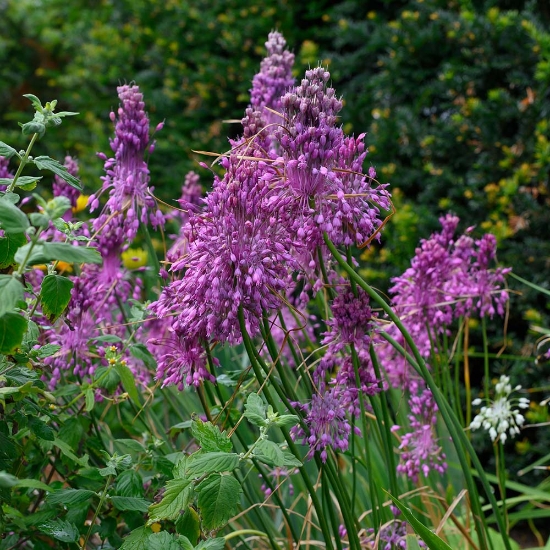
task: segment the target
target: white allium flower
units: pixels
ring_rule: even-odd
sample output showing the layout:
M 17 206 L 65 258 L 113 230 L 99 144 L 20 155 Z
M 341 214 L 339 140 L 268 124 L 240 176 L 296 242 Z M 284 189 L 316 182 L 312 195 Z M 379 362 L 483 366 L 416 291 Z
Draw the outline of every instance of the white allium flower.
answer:
M 529 399 L 523 398 L 509 399 L 510 394 L 521 389 L 519 385 L 514 388 L 510 385 L 510 377 L 502 375 L 498 383 L 495 385 L 496 397 L 494 401 L 490 402 L 490 405 L 481 407 L 479 414 L 474 418 L 470 425 L 471 430 L 482 428 L 488 431 L 490 437 L 493 442 L 499 439 L 503 444 L 508 436 L 513 437 L 520 433 L 520 428 L 523 424 L 525 420 L 519 409 L 524 409 L 529 407 Z M 475 399 L 472 403 L 474 406 L 482 404 L 482 399 Z

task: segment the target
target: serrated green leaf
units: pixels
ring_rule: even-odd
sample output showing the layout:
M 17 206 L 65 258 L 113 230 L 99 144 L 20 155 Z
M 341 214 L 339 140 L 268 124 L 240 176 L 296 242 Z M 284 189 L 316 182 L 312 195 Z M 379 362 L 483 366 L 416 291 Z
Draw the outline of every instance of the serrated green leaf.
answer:
M 118 495 L 126 497 L 142 498 L 144 494 L 143 484 L 143 480 L 139 473 L 134 470 L 125 470 L 118 475 L 115 481 L 115 488 Z
M 30 256 L 27 260 L 27 265 L 34 265 L 46 263 L 52 261 L 63 261 L 69 263 L 85 263 L 100 264 L 102 260 L 100 253 L 94 248 L 89 248 L 81 246 L 74 246 L 69 243 L 42 242 L 33 247 Z M 15 255 L 15 260 L 18 264 L 24 262 L 31 244 L 30 243 L 20 248 Z
M 27 320 L 22 316 L 17 313 L 7 313 L 0 317 L 0 354 L 10 355 L 15 352 L 16 349 L 20 347 L 28 325 Z
M 155 533 L 149 536 L 147 543 L 146 550 L 182 550 L 182 546 L 178 542 L 174 536 L 164 530 L 163 532 Z
M 13 204 L 5 199 L 0 199 L 0 226 L 7 234 L 16 233 L 24 233 L 30 226 L 29 220 L 26 214 Z
M 193 419 L 191 426 L 193 435 L 202 449 L 209 452 L 220 451 L 230 453 L 233 448 L 231 441 L 225 432 L 221 432 L 219 428 L 210 422 L 203 422 L 199 419 Z
M 186 509 L 190 503 L 193 497 L 193 488 L 192 481 L 188 479 L 175 479 L 167 482 L 165 491 L 162 500 L 158 503 L 151 505 L 149 509 L 149 515 L 148 524 L 159 521 L 176 519 L 182 511 Z
M 239 463 L 239 455 L 234 453 L 218 452 L 209 452 L 205 453 L 191 455 L 187 461 L 186 472 L 186 476 L 194 477 L 206 473 L 218 473 L 231 471 L 237 467 Z
M 14 258 L 18 248 L 26 244 L 27 243 L 27 239 L 24 233 L 14 233 L 10 234 L 6 234 L 4 237 L 0 237 L 0 269 L 4 269 L 14 264 L 15 262 Z
M 61 346 L 57 344 L 46 344 L 35 350 L 35 356 L 41 359 L 52 356 L 60 350 Z
M 152 370 L 156 370 L 157 366 L 157 362 L 151 353 L 144 344 L 139 343 L 137 344 L 133 344 L 129 346 L 130 353 L 136 358 L 141 360 L 148 368 Z
M 63 312 L 67 306 L 71 298 L 71 291 L 74 285 L 72 281 L 66 277 L 54 274 L 45 275 L 41 285 L 40 298 L 44 315 L 48 318 L 50 322 L 54 322 Z
M 116 371 L 120 377 L 122 385 L 125 391 L 129 396 L 131 400 L 136 406 L 141 407 L 141 405 L 138 393 L 134 376 L 131 370 L 127 366 L 120 363 L 117 363 L 115 366 Z
M 222 550 L 225 546 L 225 538 L 210 538 L 212 539 L 207 539 L 200 542 L 195 548 L 195 550 Z
M 138 441 L 134 439 L 116 439 L 113 443 L 118 444 L 128 449 L 135 452 L 145 452 L 146 450 L 143 444 Z
M 54 438 L 53 444 L 61 451 L 63 455 L 72 460 L 78 464 L 83 467 L 88 467 L 88 462 L 89 458 L 86 453 L 82 458 L 77 457 L 66 442 L 59 439 L 60 438 Z
M 12 312 L 18 302 L 24 300 L 24 288 L 22 284 L 15 276 L 0 274 L 0 316 L 4 315 L 5 313 Z
M 266 422 L 266 407 L 262 400 L 260 396 L 255 393 L 251 393 L 248 397 L 245 406 L 245 411 L 244 416 L 253 424 L 259 426 L 265 426 Z
M 97 495 L 94 491 L 82 489 L 62 489 L 49 494 L 46 498 L 47 502 L 52 505 L 59 505 L 70 506 L 89 501 L 92 497 Z
M 269 440 L 261 440 L 254 450 L 254 456 L 259 460 L 269 465 L 277 467 L 281 467 L 284 465 L 285 459 L 282 449 L 275 443 Z
M 18 157 L 17 151 L 12 147 L 5 143 L 1 141 L 0 142 L 0 156 L 4 157 L 8 159 L 15 155 L 17 155 Z
M 176 521 L 175 526 L 176 531 L 190 541 L 193 549 L 200 535 L 200 519 L 198 514 L 193 507 L 189 507 L 185 513 L 181 515 Z
M 135 497 L 117 496 L 111 496 L 110 498 L 115 508 L 121 511 L 131 511 L 146 512 L 151 504 L 151 502 L 146 500 L 142 498 Z
M 132 531 L 125 539 L 119 550 L 147 550 L 147 544 L 149 536 L 153 533 L 151 529 L 147 526 L 142 526 Z
M 54 159 L 45 156 L 34 157 L 34 162 L 39 170 L 47 170 L 51 171 L 68 183 L 70 185 L 80 191 L 83 189 L 79 180 L 68 172 L 67 168 Z
M 38 529 L 44 533 L 54 537 L 56 539 L 68 543 L 73 543 L 77 541 L 79 537 L 79 532 L 76 526 L 73 523 L 60 519 L 48 521 L 42 524 L 38 525 Z
M 196 489 L 199 492 L 198 503 L 201 513 L 203 529 L 207 531 L 220 528 L 228 522 L 236 513 L 242 491 L 241 485 L 233 476 L 227 475 L 213 474 L 201 482 Z
M 430 550 L 452 550 L 450 546 L 415 517 L 409 508 L 408 508 L 395 497 L 385 491 L 393 502 L 403 514 L 405 518 L 410 524 L 414 530 L 426 544 Z
M 88 412 L 92 411 L 95 405 L 95 394 L 93 389 L 92 388 L 88 388 L 84 393 L 85 399 L 85 411 Z
M 32 432 L 38 437 L 47 441 L 53 441 L 55 438 L 55 434 L 54 430 L 39 418 L 35 417 L 31 417 L 29 420 L 29 426 Z

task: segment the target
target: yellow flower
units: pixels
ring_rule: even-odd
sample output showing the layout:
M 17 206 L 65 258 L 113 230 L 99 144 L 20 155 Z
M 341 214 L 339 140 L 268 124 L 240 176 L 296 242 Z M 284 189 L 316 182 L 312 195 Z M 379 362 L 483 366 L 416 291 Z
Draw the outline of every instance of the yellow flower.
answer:
M 79 213 L 80 212 L 84 210 L 87 206 L 89 196 L 88 195 L 84 195 L 80 194 L 77 200 L 76 206 L 72 209 L 73 214 Z
M 147 265 L 147 252 L 141 248 L 131 248 L 121 253 L 122 260 L 125 267 L 129 269 L 136 269 L 143 266 Z

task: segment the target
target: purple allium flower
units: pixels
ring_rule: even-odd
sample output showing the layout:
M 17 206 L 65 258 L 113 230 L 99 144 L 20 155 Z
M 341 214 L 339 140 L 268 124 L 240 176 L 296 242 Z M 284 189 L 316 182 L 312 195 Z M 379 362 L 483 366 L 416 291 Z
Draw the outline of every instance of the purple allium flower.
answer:
M 143 155 L 147 152 L 149 141 L 149 120 L 144 110 L 143 96 L 136 85 L 125 85 L 117 88 L 121 104 L 116 114 L 111 112 L 111 119 L 115 124 L 115 137 L 111 141 L 111 148 L 115 154 L 114 158 L 107 158 L 104 154 L 106 175 L 103 179 L 102 192 L 109 190 L 109 197 L 103 214 L 94 223 L 94 230 L 110 231 L 119 225 L 122 229 L 121 235 L 127 242 L 131 242 L 136 235 L 140 224 L 149 222 L 155 227 L 163 227 L 164 218 L 149 191 L 149 171 Z M 93 194 L 89 200 L 92 211 L 99 206 L 98 198 Z M 121 240 L 117 235 L 116 240 Z
M 291 197 L 292 208 L 288 212 L 287 222 L 290 230 L 297 240 L 313 252 L 322 242 L 322 234 L 325 230 L 336 245 L 361 244 L 373 235 L 380 225 L 379 208 L 390 208 L 389 195 L 384 186 L 372 187 L 375 174 L 372 170 L 369 176 L 362 174 L 362 166 L 366 153 L 363 142 L 364 134 L 356 138 L 346 137 L 337 122 L 337 116 L 342 107 L 342 102 L 336 98 L 334 89 L 326 86 L 331 74 L 321 67 L 308 71 L 299 85 L 282 97 L 284 124 L 275 131 L 282 154 L 277 161 L 284 171 L 280 191 L 282 195 Z
M 70 185 L 63 179 L 56 175 L 53 181 L 53 196 L 64 196 L 70 199 L 72 209 L 76 206 L 77 200 L 80 194 L 80 191 Z M 77 177 L 79 171 L 78 162 L 74 158 L 67 154 L 64 161 L 64 166 L 71 175 Z
M 435 427 L 437 420 L 437 407 L 430 390 L 426 388 L 422 392 L 410 397 L 409 404 L 411 412 L 408 416 L 411 430 L 403 436 L 399 447 L 402 451 L 399 463 L 397 467 L 398 472 L 417 482 L 420 471 L 426 477 L 432 469 L 442 474 L 446 469 L 445 456 L 437 442 Z M 400 428 L 394 426 L 394 431 Z
M 302 443 L 309 446 L 308 458 L 312 457 L 315 452 L 320 452 L 321 461 L 326 462 L 328 455 L 328 450 L 346 451 L 349 444 L 349 436 L 351 432 L 351 426 L 347 418 L 346 412 L 347 408 L 342 403 L 342 395 L 337 386 L 333 386 L 328 389 L 321 388 L 320 392 L 312 396 L 311 402 L 306 404 L 296 404 L 296 406 L 306 413 L 305 421 L 310 433 L 306 434 L 302 427 L 298 425 L 291 428 L 291 433 L 294 439 L 302 439 Z

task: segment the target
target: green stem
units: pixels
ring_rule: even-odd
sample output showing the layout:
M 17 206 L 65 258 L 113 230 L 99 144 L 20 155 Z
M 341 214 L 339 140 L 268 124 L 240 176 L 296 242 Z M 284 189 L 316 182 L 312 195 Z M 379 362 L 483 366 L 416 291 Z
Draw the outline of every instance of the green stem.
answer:
M 108 495 L 108 489 L 111 484 L 113 477 L 112 475 L 109 475 L 101 495 L 99 503 L 95 511 L 89 528 L 87 533 L 81 546 L 81 550 L 85 550 L 89 539 L 91 535 L 98 515 Z
M 20 163 L 13 180 L 6 190 L 6 193 L 12 192 L 16 185 L 18 179 L 28 161 L 29 156 L 35 142 L 38 139 L 39 135 L 38 133 L 33 134 L 33 135 L 25 153 Z
M 469 492 L 473 515 L 480 541 L 481 548 L 486 549 L 489 543 L 492 549 L 493 544 L 490 538 L 488 540 L 486 524 L 481 508 L 476 487 L 466 458 L 465 449 L 470 456 L 488 499 L 493 509 L 506 549 L 511 550 L 510 543 L 506 534 L 506 526 L 501 515 L 498 504 L 487 479 L 483 468 L 470 442 L 464 433 L 461 425 L 436 384 L 410 334 L 394 311 L 376 291 L 366 283 L 344 259 L 325 233 L 325 242 L 338 263 L 359 286 L 381 307 L 403 336 L 407 345 L 412 351 L 415 361 L 406 350 L 388 335 L 383 336 L 401 353 L 411 359 L 410 363 L 422 377 L 431 391 L 455 445 Z

